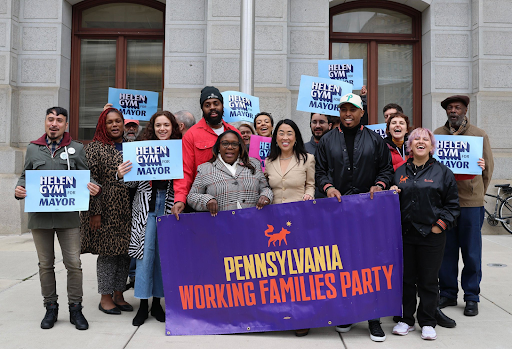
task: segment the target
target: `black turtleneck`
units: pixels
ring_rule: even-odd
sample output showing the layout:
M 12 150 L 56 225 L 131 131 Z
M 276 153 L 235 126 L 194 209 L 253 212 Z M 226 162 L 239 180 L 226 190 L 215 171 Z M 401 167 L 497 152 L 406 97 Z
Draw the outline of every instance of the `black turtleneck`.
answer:
M 360 124 L 352 128 L 348 128 L 340 124 L 340 127 L 343 132 L 344 136 L 350 163 L 350 168 L 353 168 L 353 161 L 354 145 L 356 134 L 360 127 Z

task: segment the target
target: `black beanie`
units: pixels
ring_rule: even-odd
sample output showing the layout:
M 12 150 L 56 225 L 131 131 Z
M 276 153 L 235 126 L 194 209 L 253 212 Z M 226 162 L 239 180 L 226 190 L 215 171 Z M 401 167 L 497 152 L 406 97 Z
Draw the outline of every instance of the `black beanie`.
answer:
M 201 90 L 200 103 L 201 108 L 206 100 L 215 98 L 220 100 L 221 103 L 223 103 L 223 97 L 219 90 L 215 87 L 211 86 L 206 86 Z

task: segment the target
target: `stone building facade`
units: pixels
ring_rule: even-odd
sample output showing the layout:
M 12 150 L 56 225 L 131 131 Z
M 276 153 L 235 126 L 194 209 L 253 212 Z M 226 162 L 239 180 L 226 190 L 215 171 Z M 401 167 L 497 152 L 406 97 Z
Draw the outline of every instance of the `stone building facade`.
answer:
M 509 114 L 512 109 L 512 3 L 508 0 L 389 0 L 384 2 L 398 6 L 407 6 L 421 13 L 421 125 L 433 129 L 447 121 L 439 102 L 451 94 L 468 94 L 471 98 L 469 115 L 472 123 L 486 130 L 490 137 L 496 164 L 493 178 L 507 180 L 512 178 L 512 138 L 509 134 L 512 124 Z M 0 234 L 17 234 L 27 231 L 23 201 L 14 200 L 13 189 L 22 170 L 25 146 L 44 132 L 43 121 L 47 107 L 58 105 L 70 109 L 71 92 L 73 6 L 83 2 L 78 0 L 0 0 L 0 172 L 2 187 Z M 199 90 L 206 85 L 214 85 L 223 90 L 237 90 L 239 77 L 240 19 L 240 0 L 161 0 L 165 5 L 165 44 L 163 64 L 163 108 L 172 111 L 187 109 L 200 119 Z M 309 138 L 309 114 L 295 110 L 301 75 L 317 75 L 317 60 L 330 59 L 330 8 L 351 1 L 335 0 L 255 0 L 255 95 L 260 97 L 261 110 L 270 111 L 277 119 L 292 118 L 299 124 L 305 139 Z M 354 1 L 363 4 L 366 0 Z

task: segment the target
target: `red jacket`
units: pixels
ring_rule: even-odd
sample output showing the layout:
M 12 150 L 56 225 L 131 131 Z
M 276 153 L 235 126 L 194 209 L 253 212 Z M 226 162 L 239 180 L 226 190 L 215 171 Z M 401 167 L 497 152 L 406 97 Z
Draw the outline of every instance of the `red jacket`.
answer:
M 213 155 L 212 150 L 213 146 L 217 140 L 218 136 L 203 118 L 188 130 L 182 140 L 183 167 L 184 179 L 176 179 L 173 181 L 175 196 L 175 202 L 181 202 L 186 203 L 187 196 L 197 173 L 197 167 L 211 159 Z M 224 131 L 233 130 L 240 133 L 236 128 L 223 121 Z
M 391 154 L 393 167 L 395 171 L 396 171 L 398 167 L 399 167 L 406 162 L 408 158 L 408 154 L 406 150 L 405 140 L 400 151 L 399 150 L 397 146 L 392 142 L 392 138 L 393 137 L 389 136 L 384 139 L 389 149 Z M 404 154 L 402 157 L 402 153 Z

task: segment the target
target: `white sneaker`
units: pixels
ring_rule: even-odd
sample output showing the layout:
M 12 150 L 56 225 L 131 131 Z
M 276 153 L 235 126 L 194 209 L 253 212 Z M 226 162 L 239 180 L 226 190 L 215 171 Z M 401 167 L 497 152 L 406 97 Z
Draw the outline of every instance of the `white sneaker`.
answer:
M 408 334 L 410 332 L 415 330 L 415 328 L 414 326 L 410 326 L 407 324 L 403 322 L 398 322 L 398 324 L 394 326 L 392 333 L 395 334 L 404 336 Z
M 435 340 L 437 337 L 435 329 L 431 326 L 424 326 L 423 325 L 422 330 L 421 338 L 425 340 Z

